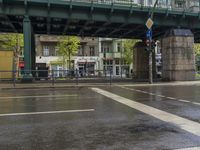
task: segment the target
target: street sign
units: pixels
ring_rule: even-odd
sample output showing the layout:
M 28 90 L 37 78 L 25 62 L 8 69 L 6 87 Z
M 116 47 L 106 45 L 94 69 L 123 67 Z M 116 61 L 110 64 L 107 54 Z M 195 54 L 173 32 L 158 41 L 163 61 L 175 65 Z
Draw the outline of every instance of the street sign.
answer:
M 149 29 L 151 29 L 154 23 L 152 19 L 150 18 L 149 17 L 146 23 L 146 27 Z
M 148 39 L 152 39 L 152 30 L 148 29 L 150 30 L 147 30 L 146 35 L 147 40 Z

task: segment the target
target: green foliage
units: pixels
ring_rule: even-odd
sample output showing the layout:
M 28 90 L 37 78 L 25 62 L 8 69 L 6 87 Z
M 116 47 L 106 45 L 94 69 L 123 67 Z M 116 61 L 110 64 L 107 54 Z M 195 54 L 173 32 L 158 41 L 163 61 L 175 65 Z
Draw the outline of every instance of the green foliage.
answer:
M 58 49 L 58 55 L 61 56 L 63 64 L 63 67 L 67 65 L 65 64 L 68 64 L 68 68 L 71 69 L 71 57 L 76 55 L 79 47 L 80 41 L 78 38 L 79 37 L 73 36 L 64 36 L 60 37 L 57 47 Z M 70 63 L 67 63 L 68 62 Z
M 19 54 L 22 52 L 24 44 L 23 34 L 13 33 L 8 33 L 4 34 L 5 33 L 1 34 L 0 35 L 0 44 L 1 42 L 0 48 L 3 50 L 11 50 Z
M 138 43 L 138 40 L 132 39 L 127 39 L 123 41 L 124 53 L 124 55 L 125 63 L 130 65 L 133 61 L 133 50 L 136 43 L 137 41 Z
M 195 43 L 194 46 L 195 53 L 196 55 L 200 55 L 200 43 Z

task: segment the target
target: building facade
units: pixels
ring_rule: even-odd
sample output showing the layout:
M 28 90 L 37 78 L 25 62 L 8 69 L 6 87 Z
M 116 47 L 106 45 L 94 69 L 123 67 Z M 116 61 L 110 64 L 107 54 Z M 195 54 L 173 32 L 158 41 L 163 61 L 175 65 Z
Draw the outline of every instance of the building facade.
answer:
M 72 70 L 78 69 L 80 76 L 97 76 L 101 75 L 110 76 L 110 74 L 115 77 L 127 77 L 130 73 L 130 65 L 125 64 L 123 51 L 123 40 L 107 38 L 89 38 L 80 38 L 80 45 L 78 50 L 77 55 L 72 57 L 72 62 L 73 66 Z M 36 63 L 37 69 L 40 67 L 48 67 L 48 70 L 57 70 L 55 74 L 57 76 L 62 76 L 64 70 L 68 70 L 69 68 L 63 66 L 62 58 L 58 54 L 57 44 L 59 40 L 59 36 L 36 35 Z
M 131 68 L 129 64 L 125 64 L 124 57 L 123 44 L 123 40 L 121 39 L 102 38 L 99 38 L 99 49 L 100 67 L 101 69 L 105 75 L 110 75 L 117 77 L 128 77 L 130 74 L 130 68 Z
M 62 58 L 61 57 L 63 56 L 58 56 L 58 52 L 57 45 L 59 40 L 59 36 L 38 35 L 36 37 L 36 66 L 39 67 L 48 67 L 49 70 L 56 70 L 56 76 L 61 76 L 63 71 L 64 70 L 68 70 L 67 65 L 63 66 Z M 99 66 L 98 55 L 99 57 L 98 51 L 99 53 L 98 46 L 98 39 L 96 38 L 80 38 L 80 45 L 78 50 L 77 55 L 72 57 L 73 70 L 78 69 L 81 73 L 79 74 L 83 75 L 90 74 L 94 74 L 96 69 L 97 71 Z

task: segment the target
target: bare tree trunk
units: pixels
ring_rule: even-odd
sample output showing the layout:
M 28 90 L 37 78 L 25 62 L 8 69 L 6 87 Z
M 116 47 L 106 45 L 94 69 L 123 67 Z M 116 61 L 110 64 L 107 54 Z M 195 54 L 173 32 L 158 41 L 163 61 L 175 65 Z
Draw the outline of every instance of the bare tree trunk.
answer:
M 64 55 L 63 57 L 63 61 L 62 66 L 64 70 L 65 64 Z
M 69 51 L 69 70 L 71 70 L 71 53 Z

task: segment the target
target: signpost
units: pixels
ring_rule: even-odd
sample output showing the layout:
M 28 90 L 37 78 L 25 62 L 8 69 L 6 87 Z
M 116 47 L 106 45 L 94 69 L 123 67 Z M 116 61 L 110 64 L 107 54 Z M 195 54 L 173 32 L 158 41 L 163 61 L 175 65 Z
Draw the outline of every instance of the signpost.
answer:
M 152 84 L 153 82 L 153 78 L 152 69 L 153 71 L 152 66 L 152 44 L 151 46 L 152 40 L 152 27 L 154 23 L 153 20 L 154 11 L 157 5 L 158 1 L 159 0 L 156 0 L 154 4 L 153 11 L 152 9 L 151 15 L 148 19 L 146 23 L 146 26 L 148 29 L 146 33 L 147 40 L 149 40 L 149 49 L 148 47 L 149 51 L 149 83 Z
M 154 23 L 152 19 L 150 18 L 149 17 L 146 23 L 146 27 L 150 30 L 152 27 Z
M 152 38 L 152 30 L 150 28 L 148 31 L 147 29 L 146 36 L 147 40 L 151 40 Z

